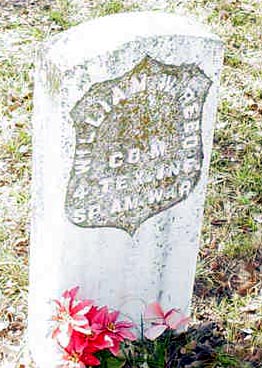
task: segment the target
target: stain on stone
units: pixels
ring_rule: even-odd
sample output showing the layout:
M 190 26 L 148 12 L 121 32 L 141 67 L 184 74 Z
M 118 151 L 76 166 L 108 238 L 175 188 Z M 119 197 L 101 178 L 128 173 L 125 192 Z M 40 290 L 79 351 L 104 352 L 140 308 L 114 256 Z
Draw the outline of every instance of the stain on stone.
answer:
M 211 81 L 196 64 L 175 66 L 163 64 L 147 56 L 131 71 L 116 79 L 94 84 L 71 111 L 76 133 L 76 148 L 74 161 L 68 186 L 65 206 L 67 215 L 71 222 L 82 227 L 114 227 L 123 229 L 132 235 L 143 221 L 187 198 L 196 185 L 200 177 L 203 157 L 201 129 L 203 107 Z

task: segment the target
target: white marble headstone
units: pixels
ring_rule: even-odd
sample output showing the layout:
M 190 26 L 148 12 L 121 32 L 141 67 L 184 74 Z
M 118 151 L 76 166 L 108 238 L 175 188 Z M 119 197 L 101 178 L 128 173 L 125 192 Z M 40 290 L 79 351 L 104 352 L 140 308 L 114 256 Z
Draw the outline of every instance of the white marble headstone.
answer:
M 80 285 L 82 296 L 95 300 L 100 305 L 104 304 L 120 309 L 138 323 L 145 304 L 158 300 L 164 308 L 179 307 L 185 313 L 189 313 L 199 242 L 217 102 L 217 94 L 222 58 L 222 45 L 219 38 L 189 19 L 159 12 L 137 12 L 100 18 L 78 26 L 57 36 L 41 47 L 38 53 L 35 80 L 34 117 L 33 210 L 31 244 L 31 268 L 29 310 L 29 340 L 33 357 L 40 368 L 55 366 L 55 353 L 52 349 L 52 341 L 46 337 L 51 314 L 50 299 L 59 297 L 65 289 Z

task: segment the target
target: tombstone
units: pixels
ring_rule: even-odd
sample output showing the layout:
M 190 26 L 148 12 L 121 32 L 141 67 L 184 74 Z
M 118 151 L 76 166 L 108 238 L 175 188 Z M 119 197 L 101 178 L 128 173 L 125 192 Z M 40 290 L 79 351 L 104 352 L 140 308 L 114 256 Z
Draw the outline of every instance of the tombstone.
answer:
M 83 297 L 96 300 L 99 305 L 107 305 L 119 309 L 139 324 L 142 311 L 146 303 L 158 300 L 164 308 L 179 307 L 184 313 L 189 314 L 199 242 L 217 102 L 217 93 L 222 60 L 222 45 L 218 37 L 189 19 L 159 12 L 138 12 L 102 17 L 78 26 L 56 36 L 40 48 L 38 53 L 35 78 L 33 154 L 33 216 L 32 220 L 29 310 L 29 342 L 34 359 L 41 368 L 54 366 L 56 353 L 51 339 L 47 337 L 51 312 L 50 299 L 59 297 L 64 290 L 79 285 Z

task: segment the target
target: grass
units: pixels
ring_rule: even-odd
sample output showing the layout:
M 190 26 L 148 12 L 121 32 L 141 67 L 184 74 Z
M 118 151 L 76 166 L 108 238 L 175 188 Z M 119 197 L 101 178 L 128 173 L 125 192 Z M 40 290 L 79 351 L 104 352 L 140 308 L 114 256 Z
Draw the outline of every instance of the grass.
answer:
M 214 368 L 218 367 L 217 368 L 221 367 L 238 368 L 240 363 L 239 359 L 238 359 L 235 357 L 218 350 L 217 352 L 217 354 L 218 352 L 216 361 L 213 366 Z M 249 366 L 247 365 L 246 365 L 247 367 Z M 243 366 L 242 368 L 244 368 Z
M 125 1 L 121 0 L 110 0 L 108 1 L 103 3 L 98 7 L 96 7 L 93 11 L 93 16 L 105 16 L 107 15 L 120 13 L 126 11 L 133 11 L 138 9 L 138 7 L 136 4 L 126 5 L 125 6 Z
M 110 0 L 102 5 L 98 10 L 99 11 L 99 15 L 102 16 L 106 15 L 119 13 L 124 11 L 125 9 L 124 1 L 114 0 Z
M 72 5 L 70 1 L 68 0 L 56 0 L 56 8 L 54 9 L 51 8 L 49 13 L 49 17 L 50 21 L 55 23 L 62 28 L 61 29 L 61 30 L 65 30 L 74 25 L 76 25 L 70 19 L 71 14 L 74 10 Z
M 195 320 L 215 320 L 223 324 L 228 345 L 228 351 L 218 351 L 214 367 L 238 367 L 240 358 L 243 367 L 250 366 L 251 356 L 258 356 L 262 350 L 261 299 L 262 226 L 261 222 L 262 210 L 261 150 L 262 140 L 261 37 L 262 18 L 260 1 L 254 0 L 229 1 L 225 0 L 194 0 L 186 2 L 173 2 L 167 9 L 172 12 L 193 14 L 203 22 L 209 24 L 225 43 L 225 56 L 217 120 L 202 234 L 202 246 L 197 267 L 193 311 Z M 84 12 L 89 2 L 83 2 L 82 13 L 67 0 L 60 0 L 55 2 L 29 7 L 26 14 L 19 8 L 3 8 L 1 14 L 1 40 L 6 34 L 11 42 L 4 48 L 0 58 L 0 114 L 1 118 L 0 141 L 1 174 L 0 179 L 1 200 L 0 249 L 0 321 L 8 321 L 9 327 L 0 333 L 0 345 L 20 345 L 21 335 L 17 335 L 12 323 L 21 323 L 21 332 L 26 324 L 28 280 L 28 268 L 29 208 L 31 169 L 31 125 L 33 82 L 32 50 L 39 41 L 70 27 L 91 16 L 101 16 L 140 8 L 139 4 L 128 4 L 124 1 L 97 2 Z M 253 330 L 249 335 L 244 332 Z M 2 352 L 0 347 L 0 361 Z

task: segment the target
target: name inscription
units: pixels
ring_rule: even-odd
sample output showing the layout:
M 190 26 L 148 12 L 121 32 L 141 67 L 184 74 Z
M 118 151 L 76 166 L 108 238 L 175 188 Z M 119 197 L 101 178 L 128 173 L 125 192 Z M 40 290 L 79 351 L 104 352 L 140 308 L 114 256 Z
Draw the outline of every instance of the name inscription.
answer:
M 76 150 L 66 197 L 66 211 L 69 218 L 74 224 L 85 227 L 114 227 L 121 228 L 132 234 L 143 221 L 187 198 L 199 180 L 203 157 L 201 131 L 202 109 L 211 81 L 196 65 L 186 65 L 176 66 L 163 64 L 147 56 L 143 61 L 130 72 L 117 79 L 93 85 L 87 93 L 76 105 L 71 112 L 75 123 L 76 137 Z

